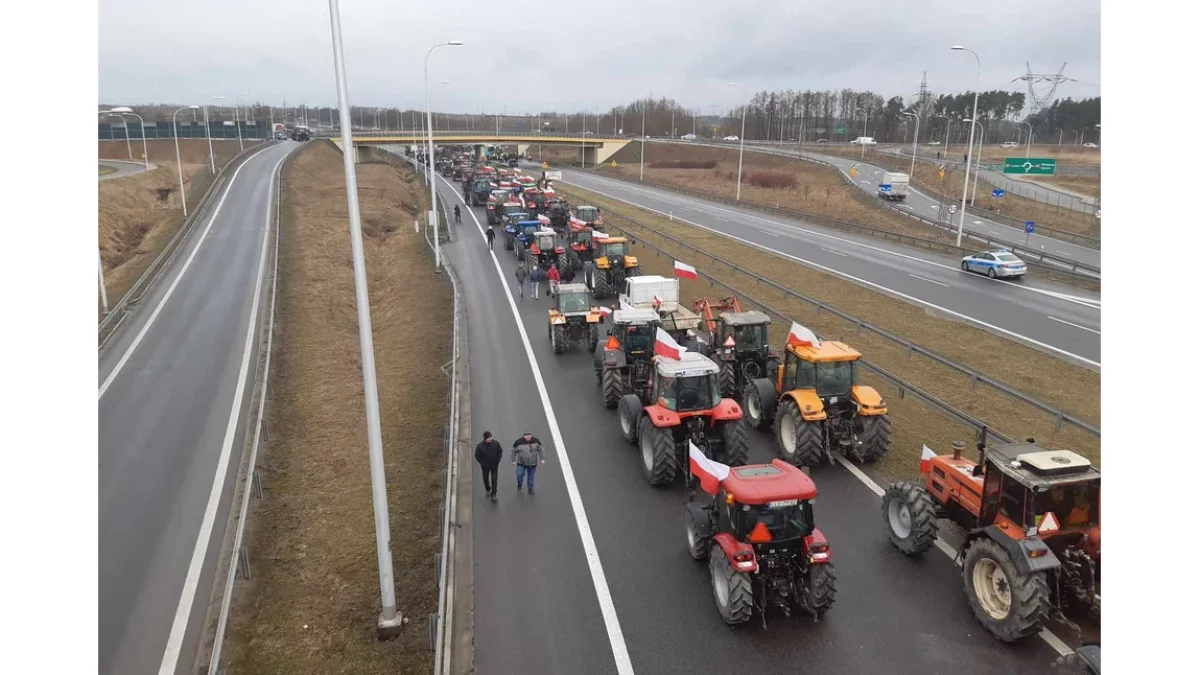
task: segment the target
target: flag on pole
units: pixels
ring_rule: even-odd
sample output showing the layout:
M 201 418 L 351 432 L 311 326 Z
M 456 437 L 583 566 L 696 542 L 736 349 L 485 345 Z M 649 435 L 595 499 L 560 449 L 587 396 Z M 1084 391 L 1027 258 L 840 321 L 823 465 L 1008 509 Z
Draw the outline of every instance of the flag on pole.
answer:
M 604 306 L 600 306 L 599 311 L 602 316 L 610 316 L 613 310 L 611 308 Z
M 652 303 L 656 310 L 661 306 L 662 300 L 655 294 L 653 296 Z
M 674 272 L 676 277 L 693 280 L 697 280 L 697 273 L 694 267 L 676 260 L 674 263 Z
M 798 323 L 793 322 L 787 340 L 787 345 L 806 346 L 820 348 L 820 341 L 812 331 L 803 326 Z
M 689 441 L 689 467 L 690 473 L 698 478 L 702 489 L 709 494 L 717 494 L 720 482 L 728 476 L 730 470 L 729 466 L 715 461 L 705 456 L 699 448 Z
M 930 471 L 931 460 L 936 457 L 936 453 L 931 449 L 924 445 L 922 447 L 922 452 L 920 460 L 920 473 L 924 474 Z
M 663 356 L 677 361 L 681 360 L 681 355 L 686 349 L 678 344 L 666 331 L 660 327 L 657 328 L 654 352 L 655 356 Z

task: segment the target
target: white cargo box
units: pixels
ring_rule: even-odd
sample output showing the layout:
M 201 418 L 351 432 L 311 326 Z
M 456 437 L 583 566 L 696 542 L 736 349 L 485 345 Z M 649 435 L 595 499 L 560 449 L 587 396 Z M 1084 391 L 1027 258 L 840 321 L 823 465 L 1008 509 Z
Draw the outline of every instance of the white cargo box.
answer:
M 671 312 L 679 308 L 679 285 L 677 279 L 653 276 L 626 277 L 625 287 L 619 295 L 619 302 L 621 307 L 630 307 L 655 309 L 657 304 L 657 308 L 660 313 Z

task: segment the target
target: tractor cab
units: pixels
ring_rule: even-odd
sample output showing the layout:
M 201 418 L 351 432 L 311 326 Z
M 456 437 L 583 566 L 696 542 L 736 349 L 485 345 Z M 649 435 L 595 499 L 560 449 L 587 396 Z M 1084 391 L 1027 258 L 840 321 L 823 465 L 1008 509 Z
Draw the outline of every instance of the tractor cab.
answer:
M 675 413 L 708 413 L 718 406 L 722 398 L 719 387 L 718 367 L 705 356 L 689 351 L 684 351 L 678 360 L 658 356 L 654 357 L 656 376 L 650 386 L 650 393 L 645 399 Z
M 532 244 L 537 233 L 541 228 L 541 221 L 533 220 L 522 220 L 517 222 L 515 229 L 516 231 L 515 238 L 521 245 L 523 249 L 529 248 Z M 523 214 L 527 217 L 529 215 Z
M 858 385 L 859 373 L 857 363 L 861 356 L 859 352 L 843 343 L 834 341 L 823 341 L 816 345 L 789 345 L 786 351 L 783 370 L 773 374 L 778 380 L 777 390 L 797 392 L 803 403 L 801 407 L 812 418 L 838 415 L 844 409 L 854 409 L 856 389 L 868 389 Z
M 595 352 L 600 339 L 599 326 L 603 321 L 603 316 L 599 308 L 592 305 L 589 289 L 584 284 L 559 284 L 557 292 L 553 297 L 555 305 L 549 311 L 549 337 L 554 354 L 561 354 L 573 344 L 586 342 L 587 348 Z
M 585 224 L 597 230 L 603 230 L 603 221 L 598 208 L 594 206 L 584 205 L 578 207 L 576 211 L 576 217 Z
M 571 249 L 582 254 L 586 251 L 588 255 L 586 259 L 591 260 L 593 237 L 593 230 L 585 226 L 572 226 L 568 238 L 568 242 Z
M 627 355 L 643 356 L 648 362 L 653 353 L 656 330 L 659 326 L 659 317 L 654 311 L 645 309 L 624 309 L 614 311 L 611 316 L 612 327 L 608 330 L 609 338 L 605 349 L 619 349 Z
M 790 543 L 798 544 L 815 530 L 812 502 L 817 497 L 817 489 L 812 479 L 801 470 L 776 458 L 772 463 L 731 467 L 728 475 L 720 484 L 722 493 L 718 493 L 718 503 L 725 501 L 721 514 L 721 524 L 726 526 L 738 541 L 752 544 L 760 555 L 768 548 L 777 549 Z
M 594 255 L 598 266 L 603 269 L 608 267 L 616 261 L 623 261 L 629 253 L 628 248 L 629 244 L 626 238 L 622 237 L 604 237 L 602 238 L 595 238 L 594 245 L 595 250 Z M 621 267 L 620 263 L 616 266 Z
M 732 357 L 736 354 L 759 354 L 769 350 L 769 338 L 768 331 L 771 321 L 770 316 L 758 311 L 751 310 L 739 312 L 726 312 L 721 314 L 714 339 L 720 350 L 722 356 Z
M 530 215 L 515 209 L 510 212 L 502 212 L 502 220 L 505 225 L 505 231 L 515 237 L 519 234 L 520 228 L 520 223 L 528 221 Z
M 608 379 L 611 385 L 604 390 L 604 402 L 606 407 L 615 408 L 621 395 L 627 391 L 631 391 L 634 385 L 643 386 L 650 378 L 650 365 L 654 350 L 656 331 L 660 325 L 658 315 L 650 309 L 618 309 L 611 312 L 607 340 L 600 343 L 594 354 L 594 368 L 597 378 L 603 385 Z
M 599 313 L 592 305 L 590 293 L 585 285 L 577 283 L 570 284 L 559 284 L 558 293 L 554 296 L 556 309 L 552 311 L 564 316 L 572 316 L 586 314 Z
M 545 229 L 539 229 L 531 236 L 530 252 L 534 257 L 538 259 L 538 263 L 548 267 L 551 258 L 556 258 L 558 254 L 562 252 L 562 248 L 557 245 L 557 235 L 553 230 Z

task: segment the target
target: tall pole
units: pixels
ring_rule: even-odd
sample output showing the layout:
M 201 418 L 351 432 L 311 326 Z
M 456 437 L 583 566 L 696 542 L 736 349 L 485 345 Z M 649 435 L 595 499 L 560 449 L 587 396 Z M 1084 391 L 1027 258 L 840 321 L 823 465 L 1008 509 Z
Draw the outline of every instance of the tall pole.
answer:
M 968 146 L 967 161 L 965 167 L 963 194 L 961 202 L 959 223 L 957 231 L 956 245 L 961 246 L 962 235 L 965 217 L 971 154 L 973 147 L 974 129 L 977 122 L 978 95 L 981 65 L 978 55 L 971 49 L 957 45 L 950 49 L 955 50 L 969 51 L 975 58 L 977 62 L 977 83 L 975 89 L 972 116 L 972 128 Z
M 180 111 L 190 109 L 195 110 L 198 106 L 193 105 L 191 106 L 185 106 L 180 108 L 173 113 L 172 120 L 174 143 L 177 160 L 177 166 L 183 215 L 187 217 L 186 193 L 182 170 L 178 141 L 177 124 L 176 117 Z
M 343 159 L 348 207 L 361 357 L 363 366 L 364 393 L 367 421 L 368 443 L 382 611 L 377 623 L 379 637 L 396 637 L 404 621 L 396 607 L 391 550 L 386 478 L 385 474 L 368 291 L 354 162 L 352 133 L 349 125 L 342 124 Z M 338 0 L 328 0 L 334 53 L 336 85 L 341 119 L 350 119 Z
M 740 202 L 740 191 L 742 174 L 745 136 L 745 128 L 746 114 L 748 106 L 746 103 L 746 91 L 744 85 L 730 82 L 727 86 L 736 87 L 740 87 L 742 92 L 742 104 L 743 110 L 742 117 L 741 134 L 739 137 L 739 160 L 736 191 L 736 200 Z
M 864 115 L 864 122 L 863 141 L 861 145 L 861 153 L 860 158 L 865 158 L 865 153 L 867 132 L 868 116 L 868 111 L 864 108 L 862 111 Z
M 143 156 L 144 166 L 146 170 L 150 169 L 148 157 L 148 151 L 146 139 L 146 132 L 143 118 L 138 114 L 131 112 L 122 112 L 122 114 L 128 114 L 137 118 L 138 118 L 141 138 L 143 143 Z
M 915 160 L 917 148 L 917 142 L 919 131 L 920 118 L 915 113 L 905 112 L 904 115 L 912 117 L 915 121 L 915 128 L 913 140 L 912 157 L 910 168 L 910 176 L 915 175 Z
M 671 112 L 671 129 L 670 138 L 673 140 L 675 137 L 675 126 L 674 128 L 675 110 L 673 105 Z
M 108 117 L 115 117 L 121 120 L 123 124 L 123 128 L 125 139 L 127 143 L 127 149 L 128 157 L 132 162 L 132 154 L 131 143 L 129 135 L 127 123 L 123 115 L 109 114 Z
M 645 141 L 646 133 L 645 129 L 646 111 L 646 101 L 642 101 L 642 120 L 641 143 L 640 161 L 639 180 L 644 180 L 645 152 Z
M 241 128 L 241 123 L 239 115 L 240 101 L 240 95 L 235 101 L 234 111 L 235 113 L 235 124 L 239 145 L 239 152 L 245 151 L 244 150 Z
M 1023 124 L 1029 127 L 1029 135 L 1027 138 L 1027 143 L 1026 158 L 1029 158 L 1030 154 L 1031 144 L 1033 133 L 1032 124 L 1027 122 L 1020 122 L 1020 124 Z
M 213 150 L 211 135 L 211 129 L 208 112 L 207 102 L 204 106 L 204 114 L 206 135 L 210 157 L 210 165 L 212 173 L 215 177 L 215 158 Z
M 1058 141 L 1058 146 L 1061 146 L 1062 140 L 1062 136 L 1063 132 L 1062 128 L 1056 127 L 1056 129 L 1060 131 L 1060 133 Z
M 428 72 L 428 62 L 430 54 L 437 48 L 443 46 L 459 46 L 463 42 L 455 40 L 434 45 L 427 52 L 424 62 L 424 76 L 426 107 L 426 116 L 428 145 L 427 158 L 427 173 L 430 189 L 430 200 L 431 208 L 428 219 L 433 223 L 434 229 L 435 269 L 441 269 L 440 255 L 439 220 L 437 213 L 436 188 L 436 181 L 433 169 L 433 141 L 432 118 L 429 93 Z
M 102 258 L 98 247 L 98 254 L 99 286 L 102 303 L 103 313 L 107 314 L 109 310 Z
M 586 110 L 583 115 L 581 134 L 581 168 L 586 168 Z

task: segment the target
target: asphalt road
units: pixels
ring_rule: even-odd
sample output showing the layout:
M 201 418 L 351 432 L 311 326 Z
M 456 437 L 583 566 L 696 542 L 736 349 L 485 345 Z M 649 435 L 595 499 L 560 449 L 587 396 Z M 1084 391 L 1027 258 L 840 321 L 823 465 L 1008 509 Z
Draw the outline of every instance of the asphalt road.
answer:
M 997 333 L 1096 369 L 1100 362 L 1100 298 L 1097 294 L 1032 278 L 1015 281 L 995 280 L 961 271 L 959 260 L 885 241 L 733 207 L 572 170 L 563 170 L 563 181 L 632 203 L 738 238 L 933 310 L 950 318 L 966 320 Z
M 274 189 L 273 172 L 296 144 L 284 143 L 268 147 L 247 159 L 213 200 L 187 243 L 182 247 L 129 324 L 121 329 L 99 359 L 99 672 L 106 675 L 185 672 L 190 669 L 210 596 L 217 556 L 227 521 L 230 491 L 241 456 L 247 395 L 254 378 L 255 342 L 250 339 L 256 294 L 264 267 L 269 207 Z
M 136 162 L 121 160 L 106 160 L 102 159 L 98 161 L 99 165 L 114 168 L 115 172 L 104 174 L 99 174 L 98 179 L 102 181 L 138 174 L 144 171 L 157 169 L 157 165 L 151 163 L 148 170 L 145 164 L 141 161 Z

